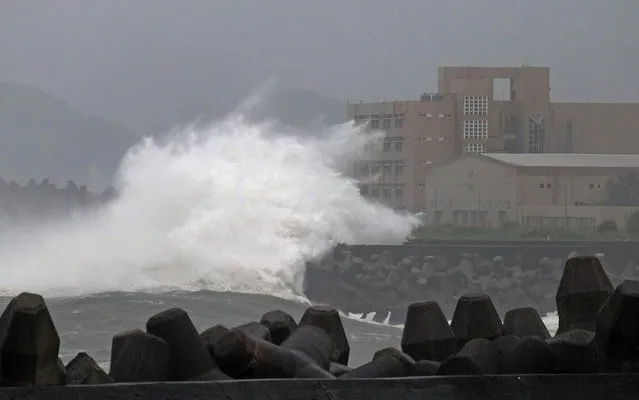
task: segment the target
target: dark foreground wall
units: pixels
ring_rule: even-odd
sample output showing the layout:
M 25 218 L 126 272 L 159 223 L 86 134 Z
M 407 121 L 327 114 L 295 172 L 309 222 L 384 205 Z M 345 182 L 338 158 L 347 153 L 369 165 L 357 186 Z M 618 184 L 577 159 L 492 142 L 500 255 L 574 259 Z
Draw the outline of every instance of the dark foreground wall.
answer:
M 391 399 L 474 400 L 478 399 L 575 400 L 635 400 L 639 398 L 639 375 L 548 375 L 452 377 L 344 380 L 294 380 L 186 383 L 120 384 L 88 386 L 37 388 L 0 388 L 0 399 L 29 400 L 108 400 L 116 399 L 157 400 L 170 399 L 175 400 L 208 399 L 243 400 L 320 400 L 362 400 Z

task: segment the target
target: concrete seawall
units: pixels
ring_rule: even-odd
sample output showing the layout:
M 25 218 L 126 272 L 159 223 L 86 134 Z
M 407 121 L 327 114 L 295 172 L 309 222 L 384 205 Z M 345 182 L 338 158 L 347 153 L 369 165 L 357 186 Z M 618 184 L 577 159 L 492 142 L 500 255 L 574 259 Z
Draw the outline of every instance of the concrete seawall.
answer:
M 591 374 L 584 375 L 467 376 L 387 379 L 326 380 L 259 380 L 235 382 L 167 383 L 92 385 L 42 388 L 38 387 L 0 388 L 0 399 L 28 400 L 124 400 L 128 399 L 143 400 L 221 399 L 230 400 L 360 400 L 397 400 L 406 399 L 463 400 L 487 399 L 502 400 L 522 399 L 533 400 L 630 400 L 639 398 L 639 374 Z
M 478 291 L 491 295 L 500 314 L 512 308 L 527 306 L 535 307 L 542 314 L 555 311 L 555 292 L 564 264 L 569 257 L 576 255 L 597 255 L 614 285 L 628 279 L 639 279 L 639 242 L 520 242 L 441 242 L 427 245 L 421 244 L 397 246 L 337 246 L 331 254 L 316 262 L 307 264 L 306 294 L 313 301 L 331 304 L 345 312 L 360 313 L 376 312 L 375 320 L 382 322 L 391 311 L 391 323 L 402 323 L 407 305 L 422 298 L 426 293 L 434 300 L 438 301 L 449 319 L 459 297 L 463 292 Z

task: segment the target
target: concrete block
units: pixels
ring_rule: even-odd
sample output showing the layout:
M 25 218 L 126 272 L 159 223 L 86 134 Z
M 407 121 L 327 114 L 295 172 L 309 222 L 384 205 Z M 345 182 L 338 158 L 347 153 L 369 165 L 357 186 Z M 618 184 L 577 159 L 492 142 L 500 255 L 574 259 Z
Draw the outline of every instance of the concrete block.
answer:
M 260 323 L 269 329 L 272 343 L 278 345 L 285 341 L 297 328 L 297 323 L 293 317 L 281 310 L 276 310 L 265 313 L 261 318 Z
M 115 346 L 116 341 L 120 350 L 114 352 L 112 347 L 112 354 L 117 354 L 115 359 L 111 359 L 109 374 L 115 382 L 157 382 L 168 381 L 170 377 L 170 349 L 167 343 L 160 338 L 140 330 L 131 330 L 117 335 L 117 340 L 114 338 L 112 342 Z
M 402 351 L 418 361 L 424 359 L 436 361 L 441 361 L 458 350 L 458 340 L 454 335 L 452 330 L 448 323 L 444 314 L 439 306 L 436 302 L 422 302 L 409 305 L 401 341 L 401 345 Z
M 304 313 L 299 323 L 299 326 L 310 325 L 316 326 L 325 330 L 329 334 L 335 345 L 333 353 L 330 360 L 344 365 L 348 365 L 349 356 L 350 352 L 350 348 L 346 334 L 342 323 L 341 318 L 336 310 L 332 308 L 323 306 L 310 306 Z
M 449 357 L 441 363 L 438 373 L 440 375 L 484 375 L 499 374 L 501 370 L 501 362 L 502 358 L 498 348 L 489 340 L 482 338 L 477 338 L 469 341 L 462 347 L 458 353 Z
M 458 300 L 451 323 L 452 330 L 457 338 L 464 343 L 469 340 L 481 338 L 491 340 L 503 334 L 503 326 L 499 316 L 490 297 L 484 294 L 465 294 Z
M 594 332 L 596 327 L 597 313 L 612 292 L 613 287 L 601 264 L 595 256 L 578 256 L 567 260 L 556 295 L 556 301 L 559 324 L 557 334 L 576 329 L 582 329 Z
M 550 337 L 548 330 L 536 309 L 532 307 L 524 307 L 510 310 L 505 315 L 503 326 L 505 335 L 513 335 L 521 338 L 533 335 L 538 336 L 544 340 Z
M 64 366 L 60 367 L 58 356 L 60 340 L 44 299 L 40 295 L 24 292 L 13 298 L 6 307 L 0 319 L 0 355 L 1 359 L 0 378 L 4 385 L 18 386 L 29 385 L 63 385 L 66 381 Z
M 80 352 L 69 362 L 65 368 L 67 377 L 67 385 L 95 385 L 113 383 L 113 379 L 85 352 Z

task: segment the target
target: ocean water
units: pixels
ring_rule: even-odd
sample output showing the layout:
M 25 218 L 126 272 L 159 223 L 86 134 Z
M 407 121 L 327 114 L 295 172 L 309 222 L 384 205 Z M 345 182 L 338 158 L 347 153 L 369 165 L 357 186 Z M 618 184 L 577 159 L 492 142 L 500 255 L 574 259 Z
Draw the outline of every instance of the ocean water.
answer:
M 283 127 L 275 121 L 253 122 L 246 117 L 251 107 L 247 107 L 207 126 L 187 126 L 156 139 L 148 138 L 132 148 L 123 159 L 116 179 L 120 197 L 96 211 L 77 213 L 74 219 L 43 223 L 34 220 L 27 226 L 3 227 L 0 237 L 1 289 L 3 307 L 11 296 L 23 291 L 37 292 L 46 298 L 62 340 L 61 356 L 66 362 L 79 351 L 88 351 L 99 363 L 107 363 L 112 334 L 142 326 L 150 316 L 166 308 L 181 307 L 188 311 L 197 327 L 203 329 L 218 323 L 231 326 L 258 319 L 267 310 L 282 309 L 298 319 L 308 303 L 303 294 L 304 262 L 318 257 L 340 242 L 352 244 L 400 244 L 420 222 L 416 216 L 398 212 L 362 198 L 355 182 L 338 171 L 360 155 L 368 142 L 383 140 L 382 132 L 371 132 L 350 123 L 304 132 Z M 343 319 L 351 344 L 351 366 L 368 361 L 376 349 L 399 344 L 401 328 L 359 321 L 353 316 Z

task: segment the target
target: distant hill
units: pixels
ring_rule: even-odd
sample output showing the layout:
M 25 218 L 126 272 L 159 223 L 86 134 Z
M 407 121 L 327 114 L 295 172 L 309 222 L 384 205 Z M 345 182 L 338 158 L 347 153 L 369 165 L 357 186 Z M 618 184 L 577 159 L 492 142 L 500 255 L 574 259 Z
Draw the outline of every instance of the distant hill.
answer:
M 110 183 L 112 177 L 122 157 L 130 146 L 139 140 L 139 136 L 118 123 L 81 113 L 62 100 L 36 89 L 22 85 L 0 83 L 0 175 L 7 180 L 25 182 L 29 179 L 49 178 L 58 182 L 73 180 L 79 184 L 86 184 L 93 189 L 100 190 Z
M 126 150 L 143 136 L 127 126 L 127 118 L 121 118 L 119 122 L 84 114 L 62 100 L 37 89 L 22 85 L 0 83 L 0 174 L 4 179 L 25 183 L 32 178 L 37 180 L 48 178 L 60 184 L 70 180 L 86 185 L 93 190 L 102 190 L 112 183 L 112 178 Z M 286 124 L 298 127 L 336 124 L 345 121 L 345 103 L 302 90 L 273 90 L 268 93 L 265 101 L 257 105 L 250 113 L 252 118 L 276 117 Z M 182 104 L 173 108 L 167 106 L 153 109 L 153 104 L 140 104 L 141 112 L 129 109 L 129 114 L 145 115 L 144 127 L 138 126 L 136 131 L 146 133 L 162 133 L 197 120 L 204 122 L 220 118 L 237 107 L 238 103 L 219 97 L 212 101 L 227 103 L 215 107 L 204 104 Z
M 106 116 L 125 125 L 133 130 L 153 134 L 160 134 L 196 121 L 207 122 L 222 118 L 242 104 L 249 92 L 234 93 L 224 92 L 214 92 L 210 97 L 194 94 L 192 98 L 185 99 L 178 96 L 153 96 L 147 93 L 138 94 L 141 100 L 134 103 L 130 101 L 110 105 L 108 110 L 91 110 L 94 114 Z M 343 122 L 346 114 L 346 106 L 344 102 L 322 96 L 310 91 L 275 87 L 267 92 L 263 101 L 257 104 L 250 112 L 250 116 L 255 118 L 272 117 L 278 118 L 285 124 L 300 127 L 320 123 L 328 125 Z

